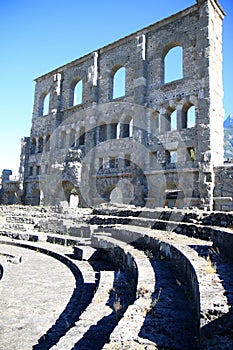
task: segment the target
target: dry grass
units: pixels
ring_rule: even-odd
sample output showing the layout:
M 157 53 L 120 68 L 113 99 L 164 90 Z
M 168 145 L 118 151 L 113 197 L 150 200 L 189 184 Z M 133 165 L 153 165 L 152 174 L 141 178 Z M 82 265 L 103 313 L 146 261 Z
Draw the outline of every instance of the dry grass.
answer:
M 217 267 L 216 263 L 212 262 L 209 255 L 208 257 L 207 255 L 207 264 L 204 270 L 204 272 L 208 274 L 212 274 L 216 273 L 217 269 Z

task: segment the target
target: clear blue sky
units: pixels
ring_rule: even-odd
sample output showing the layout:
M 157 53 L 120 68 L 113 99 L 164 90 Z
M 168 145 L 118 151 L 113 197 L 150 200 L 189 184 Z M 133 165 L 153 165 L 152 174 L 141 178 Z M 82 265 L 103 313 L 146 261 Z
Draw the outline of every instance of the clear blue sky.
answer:
M 95 1 L 85 0 L 0 0 L 0 46 L 1 50 L 0 61 L 0 95 L 1 105 L 0 114 L 1 118 L 0 135 L 0 173 L 3 168 L 13 169 L 15 176 L 18 170 L 19 162 L 21 137 L 30 136 L 31 120 L 33 104 L 34 86 L 34 79 L 43 74 L 66 63 L 148 25 L 173 14 L 189 6 L 195 4 L 195 0 L 120 0 L 116 1 L 104 0 Z M 233 46 L 232 42 L 233 30 L 233 0 L 219 0 L 227 15 L 224 21 L 223 42 L 223 48 L 224 106 L 226 116 L 233 112 Z

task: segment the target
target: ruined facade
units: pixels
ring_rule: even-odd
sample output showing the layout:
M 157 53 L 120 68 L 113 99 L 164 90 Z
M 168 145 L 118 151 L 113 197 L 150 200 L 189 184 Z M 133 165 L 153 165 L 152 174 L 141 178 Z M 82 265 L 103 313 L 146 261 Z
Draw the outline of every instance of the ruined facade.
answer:
M 215 182 L 215 174 L 221 175 L 225 172 L 218 170 L 223 164 L 223 125 L 222 46 L 222 23 L 224 12 L 216 0 L 197 0 L 196 4 L 178 13 L 54 70 L 36 79 L 35 95 L 31 135 L 23 141 L 21 164 L 24 192 L 22 197 L 25 204 L 55 204 L 64 200 L 72 201 L 76 195 L 81 206 L 90 206 L 109 201 L 152 207 L 163 206 L 188 207 L 192 206 L 203 207 L 212 210 L 215 204 L 220 209 L 232 208 L 231 193 Z M 177 71 L 177 64 L 180 69 L 178 75 L 169 80 L 168 75 L 170 63 L 173 71 Z M 168 62 L 174 52 L 178 52 L 178 61 Z

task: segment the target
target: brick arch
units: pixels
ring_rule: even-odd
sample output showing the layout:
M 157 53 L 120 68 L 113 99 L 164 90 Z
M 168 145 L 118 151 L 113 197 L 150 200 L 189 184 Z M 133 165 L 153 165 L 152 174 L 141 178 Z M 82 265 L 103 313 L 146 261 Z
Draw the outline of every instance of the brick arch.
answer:
M 96 178 L 96 188 L 99 195 L 103 203 L 104 202 L 109 202 L 110 198 L 110 194 L 115 187 L 119 187 L 122 193 L 123 203 L 129 204 L 133 204 L 139 206 L 145 206 L 148 194 L 148 186 L 147 179 L 142 169 L 141 169 L 135 164 L 131 164 L 131 171 L 128 176 L 120 175 L 108 177 L 103 177 L 101 176 Z M 100 172 L 101 175 L 101 169 Z
M 114 76 L 118 70 L 122 68 L 126 68 L 125 66 L 125 62 L 123 63 L 119 63 L 115 65 L 112 67 L 110 75 L 113 77 L 114 77 Z
M 80 75 L 78 75 L 72 80 L 70 85 L 71 89 L 74 89 L 76 85 L 79 81 L 82 81 L 82 79 Z
M 104 193 L 103 194 L 103 198 L 105 198 L 108 203 L 110 200 L 110 196 L 112 192 L 116 187 L 117 189 L 117 181 L 116 184 L 112 184 L 110 185 L 106 188 L 105 189 Z
M 162 51 L 162 59 L 164 60 L 165 57 L 171 49 L 178 47 L 182 47 L 183 49 L 183 46 L 181 42 L 182 41 L 171 41 L 173 42 L 169 42 L 167 45 L 163 46 L 161 53 Z
M 70 195 L 73 189 L 75 188 L 73 183 L 71 181 L 65 180 L 63 181 L 62 182 L 62 187 L 64 194 L 65 198 L 69 204 L 70 196 Z
M 83 200 L 80 189 L 72 180 L 73 179 L 64 179 L 58 183 L 57 184 L 55 189 L 55 193 L 56 199 L 55 197 L 55 202 L 58 203 L 61 201 L 67 201 L 69 204 L 70 202 L 70 196 L 73 194 L 77 195 L 79 198 L 79 206 L 85 206 L 84 200 Z M 50 198 L 50 203 L 53 203 L 53 198 Z

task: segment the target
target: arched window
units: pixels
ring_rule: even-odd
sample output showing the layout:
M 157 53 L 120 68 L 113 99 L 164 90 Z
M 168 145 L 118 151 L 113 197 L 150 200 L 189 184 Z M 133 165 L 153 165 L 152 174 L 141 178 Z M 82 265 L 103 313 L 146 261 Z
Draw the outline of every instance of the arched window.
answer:
M 78 105 L 82 103 L 82 93 L 83 87 L 82 80 L 79 80 L 75 85 L 73 89 L 73 99 L 72 104 L 73 106 Z
M 49 110 L 50 94 L 48 93 L 46 94 L 42 97 L 41 104 L 41 115 L 44 116 L 48 115 L 49 114 Z
M 164 59 L 164 83 L 168 83 L 183 78 L 183 51 L 182 47 L 178 46 L 171 48 L 166 55 Z
M 38 153 L 42 153 L 43 151 L 43 137 L 39 137 L 38 144 Z
M 113 99 L 119 98 L 120 97 L 125 96 L 125 81 L 126 71 L 124 67 L 120 67 L 115 73 L 113 77 Z
M 102 123 L 99 127 L 99 142 L 103 142 L 107 140 L 107 125 L 104 123 Z
M 119 138 L 119 129 L 120 123 L 119 125 L 118 121 L 112 121 L 110 125 L 110 139 L 115 139 Z
M 194 127 L 196 123 L 195 116 L 195 106 L 188 104 L 189 105 L 185 105 L 182 112 L 182 128 L 189 128 Z
M 40 166 L 36 166 L 36 175 L 41 175 L 41 167 Z
M 132 137 L 133 135 L 133 119 L 130 117 L 128 117 L 124 120 L 126 121 L 122 124 L 121 125 L 121 131 L 120 136 L 123 138 Z
M 167 111 L 166 116 L 165 114 L 164 127 L 164 131 L 168 131 L 177 130 L 177 111 L 173 108 L 170 107 Z
M 35 154 L 36 148 L 36 142 L 35 138 L 33 138 L 31 139 L 30 150 L 30 154 Z
M 191 106 L 187 111 L 187 128 L 189 128 L 194 127 L 196 123 L 195 112 L 195 106 Z
M 177 111 L 175 110 L 171 113 L 170 118 L 170 130 L 177 130 Z
M 33 166 L 30 166 L 29 169 L 29 176 L 33 176 Z

